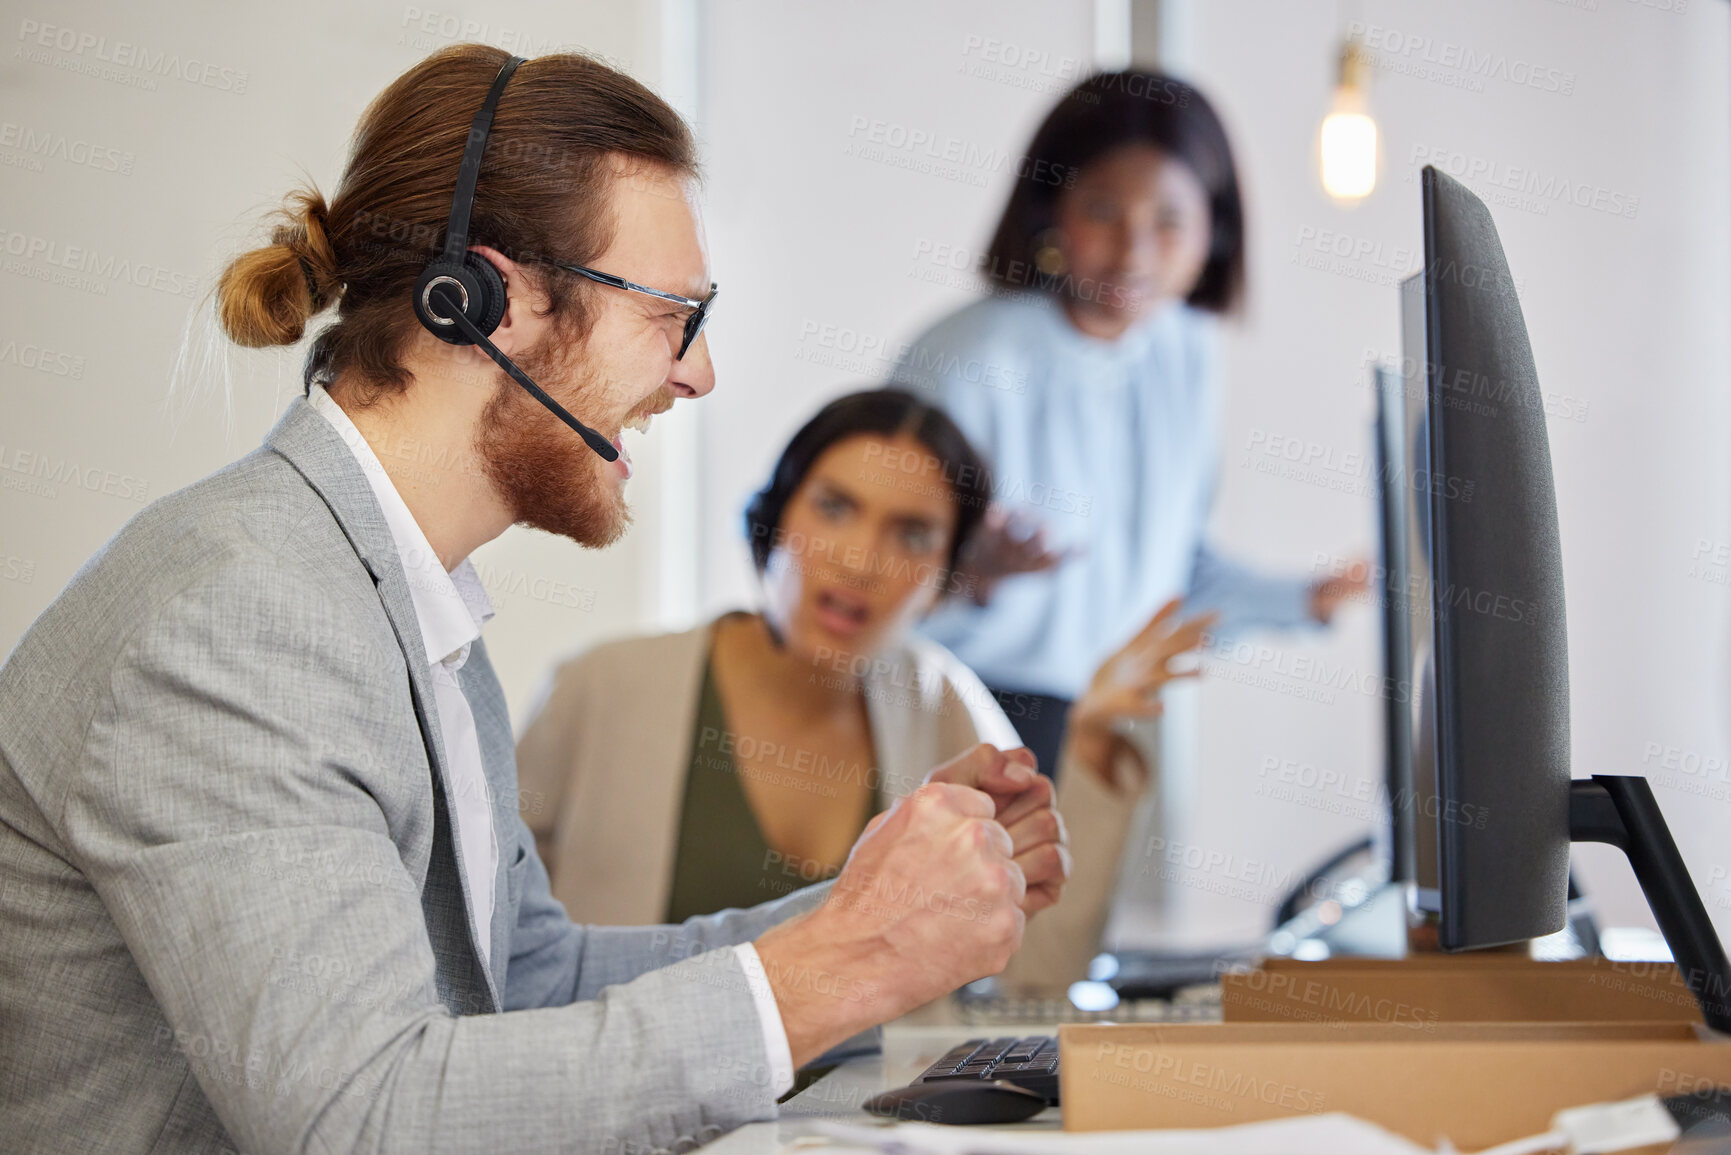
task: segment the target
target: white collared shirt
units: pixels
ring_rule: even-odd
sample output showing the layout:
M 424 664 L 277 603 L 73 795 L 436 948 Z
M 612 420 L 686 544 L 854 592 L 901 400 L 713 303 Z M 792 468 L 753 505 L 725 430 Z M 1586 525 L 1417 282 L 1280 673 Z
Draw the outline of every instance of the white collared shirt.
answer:
M 473 713 L 459 685 L 458 674 L 494 608 L 471 562 L 466 558 L 448 573 L 364 436 L 321 385 L 309 389 L 309 403 L 330 422 L 349 447 L 370 483 L 397 548 L 424 641 L 455 808 L 453 823 L 459 850 L 459 865 L 484 963 L 490 966 L 491 927 L 499 853 L 493 822 L 491 793 L 486 781 Z
M 423 637 L 455 805 L 454 825 L 459 852 L 459 865 L 485 966 L 490 966 L 491 926 L 499 858 L 490 791 L 485 777 L 473 714 L 456 677 L 494 609 L 473 565 L 467 558 L 447 572 L 377 457 L 354 423 L 320 384 L 311 385 L 308 398 L 313 408 L 326 418 L 349 447 L 372 488 L 397 548 Z M 780 1012 L 761 960 L 752 943 L 734 946 L 759 1015 L 774 1096 L 779 1098 L 795 1083 L 791 1055 Z

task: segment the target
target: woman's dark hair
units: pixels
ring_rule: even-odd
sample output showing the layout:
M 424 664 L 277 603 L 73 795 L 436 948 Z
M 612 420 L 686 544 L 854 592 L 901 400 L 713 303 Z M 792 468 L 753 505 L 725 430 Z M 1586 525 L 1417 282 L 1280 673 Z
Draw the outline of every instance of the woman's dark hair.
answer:
M 765 572 L 786 506 L 820 456 L 833 445 L 848 438 L 864 435 L 912 436 L 934 456 L 955 497 L 957 514 L 946 565 L 953 574 L 960 554 L 984 516 L 991 497 L 992 483 L 988 464 L 947 414 L 908 392 L 897 389 L 878 389 L 850 393 L 827 404 L 790 439 L 764 488 L 753 496 L 745 510 L 745 527 L 757 572 Z
M 1206 98 L 1189 84 L 1158 72 L 1132 70 L 1091 75 L 1069 92 L 1039 127 L 986 255 L 984 275 L 1004 288 L 1033 288 L 1047 292 L 1063 292 L 1063 276 L 1042 274 L 1034 263 L 1041 235 L 1055 225 L 1057 200 L 1087 167 L 1123 146 L 1150 145 L 1194 170 L 1206 190 L 1213 230 L 1209 260 L 1187 300 L 1192 306 L 1219 313 L 1235 306 L 1244 285 L 1244 219 L 1237 175 L 1225 129 Z

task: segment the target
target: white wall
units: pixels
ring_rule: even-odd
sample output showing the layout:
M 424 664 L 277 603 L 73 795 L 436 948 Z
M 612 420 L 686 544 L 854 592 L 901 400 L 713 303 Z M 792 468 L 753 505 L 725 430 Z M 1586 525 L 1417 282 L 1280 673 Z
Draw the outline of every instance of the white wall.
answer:
M 4 243 L 0 340 L 0 650 L 8 650 L 79 565 L 147 501 L 180 487 L 254 448 L 299 387 L 300 350 L 230 353 L 232 405 L 225 405 L 214 372 L 200 374 L 203 390 L 169 404 L 170 375 L 189 316 L 229 256 L 258 241 L 261 216 L 307 176 L 332 197 L 349 135 L 367 101 L 416 60 L 458 39 L 485 40 L 528 55 L 579 45 L 655 84 L 661 57 L 661 9 L 653 3 L 317 1 L 294 10 L 193 0 L 147 6 L 79 0 L 33 3 L 6 3 L 5 110 L 0 116 L 0 238 Z M 661 611 L 654 571 L 661 550 L 658 445 L 650 444 L 632 488 L 639 531 L 604 555 L 528 530 L 514 530 L 476 555 L 499 612 L 487 635 L 509 699 L 519 711 L 553 656 L 592 637 L 652 626 Z M 83 275 L 61 266 L 87 260 L 118 275 Z M 51 154 L 87 155 L 93 145 L 98 162 L 81 166 Z M 47 348 L 50 372 L 24 367 Z M 139 50 L 158 71 L 135 64 Z
M 1250 190 L 1253 304 L 1227 343 L 1225 368 L 1231 391 L 1217 529 L 1222 540 L 1271 564 L 1309 568 L 1314 550 L 1375 551 L 1371 498 L 1257 472 L 1253 437 L 1288 436 L 1341 456 L 1369 450 L 1364 352 L 1399 353 L 1394 279 L 1417 268 L 1420 245 L 1416 172 L 1429 156 L 1442 167 L 1521 168 L 1598 194 L 1600 208 L 1499 194 L 1482 176 L 1471 182 L 1489 202 L 1521 294 L 1541 382 L 1555 404 L 1550 426 L 1567 585 L 1575 773 L 1649 773 L 1682 849 L 1724 933 L 1731 930 L 1726 664 L 1728 446 L 1726 385 L 1731 364 L 1731 9 L 1715 0 L 1689 0 L 1681 12 L 1632 0 L 1472 0 L 1444 5 L 1386 0 L 1356 6 L 1385 62 L 1375 73 L 1371 101 L 1386 144 L 1382 184 L 1356 209 L 1334 207 L 1311 176 L 1313 135 L 1329 101 L 1340 16 L 1328 0 L 1212 0 L 1188 5 L 1190 70 L 1226 116 Z M 1355 781 L 1377 774 L 1377 698 L 1343 692 L 1327 705 L 1216 678 L 1202 689 L 1203 783 L 1195 841 L 1209 849 L 1294 867 L 1351 837 L 1364 823 L 1319 809 L 1331 796 L 1300 790 L 1303 804 L 1257 796 L 1265 758 L 1311 765 Z M 1612 923 L 1651 923 L 1621 855 L 1594 846 L 1576 853 L 1587 885 Z M 1227 939 L 1262 926 L 1265 907 L 1204 892 L 1205 874 L 1186 890 L 1188 930 Z M 1315 654 L 1371 673 L 1379 669 L 1374 613 L 1358 609 Z M 1569 93 L 1489 79 L 1464 88 L 1462 70 L 1421 65 L 1470 52 Z M 1717 759 L 1716 774 L 1665 772 L 1659 763 L 1673 747 L 1678 762 Z M 1369 247 L 1362 256 L 1308 268 L 1335 244 Z M 1699 543 L 1719 552 L 1718 564 L 1696 567 Z M 1429 45 L 1406 57 L 1388 51 L 1418 37 Z
M 709 230 L 724 303 L 709 332 L 719 383 L 703 412 L 702 607 L 706 613 L 755 602 L 756 587 L 739 524 L 744 503 L 763 482 L 787 438 L 827 399 L 883 380 L 898 350 L 935 318 L 969 300 L 977 289 L 967 262 L 983 248 L 1009 192 L 1025 145 L 1052 102 L 1092 66 L 1095 5 L 1077 0 L 935 5 L 918 0 L 814 4 L 791 0 L 741 0 L 708 8 L 706 114 Z

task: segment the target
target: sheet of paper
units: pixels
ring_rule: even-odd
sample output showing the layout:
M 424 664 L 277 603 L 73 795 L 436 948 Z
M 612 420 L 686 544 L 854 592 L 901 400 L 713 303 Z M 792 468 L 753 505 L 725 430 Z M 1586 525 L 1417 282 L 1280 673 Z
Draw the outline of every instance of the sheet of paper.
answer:
M 882 1151 L 889 1155 L 1433 1155 L 1432 1151 L 1356 1117 L 1338 1112 L 1211 1129 L 1074 1133 L 950 1127 L 921 1123 L 900 1123 L 877 1127 L 812 1120 L 813 1136 L 783 1147 L 806 1155 L 864 1149 Z

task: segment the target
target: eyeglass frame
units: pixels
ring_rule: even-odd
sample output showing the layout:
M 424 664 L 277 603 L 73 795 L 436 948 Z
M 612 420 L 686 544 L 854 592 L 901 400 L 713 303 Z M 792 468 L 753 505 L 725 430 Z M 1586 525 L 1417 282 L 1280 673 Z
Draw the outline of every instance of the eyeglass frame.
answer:
M 719 292 L 719 286 L 712 281 L 708 295 L 701 300 L 651 288 L 590 267 L 553 261 L 553 267 L 576 274 L 605 285 L 636 292 L 692 308 L 695 312 L 686 320 L 682 341 L 674 359 L 681 360 L 708 320 L 710 310 Z

